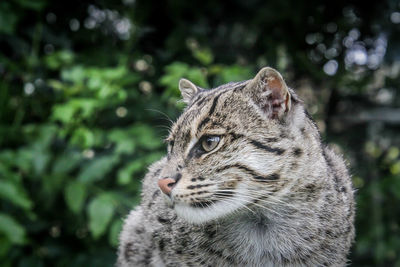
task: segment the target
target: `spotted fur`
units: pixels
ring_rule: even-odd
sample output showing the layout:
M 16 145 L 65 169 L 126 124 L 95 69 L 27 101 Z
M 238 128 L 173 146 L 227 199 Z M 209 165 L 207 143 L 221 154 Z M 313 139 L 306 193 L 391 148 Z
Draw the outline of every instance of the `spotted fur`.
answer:
M 182 80 L 179 85 L 187 107 L 172 128 L 167 140 L 169 144 L 167 157 L 152 165 L 143 182 L 142 203 L 127 216 L 120 238 L 118 265 L 123 266 L 343 266 L 348 263 L 346 258 L 354 237 L 354 202 L 351 181 L 343 159 L 322 143 L 317 127 L 305 110 L 302 102 L 292 90 L 288 88 L 279 73 L 270 68 L 264 68 L 252 80 L 228 84 L 209 90 L 199 88 L 187 80 Z M 169 196 L 161 193 L 157 185 L 158 180 L 168 177 L 173 178 L 176 183 Z M 220 141 L 213 150 L 205 152 L 201 141 L 208 136 L 218 136 Z

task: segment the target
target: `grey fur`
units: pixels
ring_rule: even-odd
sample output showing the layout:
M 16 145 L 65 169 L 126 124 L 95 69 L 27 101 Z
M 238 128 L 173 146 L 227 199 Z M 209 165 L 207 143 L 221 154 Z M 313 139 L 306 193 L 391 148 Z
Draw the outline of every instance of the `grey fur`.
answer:
M 264 67 L 253 80 L 227 84 L 211 90 L 199 90 L 187 100 L 188 106 L 172 128 L 169 138 L 168 156 L 153 164 L 143 182 L 142 202 L 126 219 L 120 238 L 118 266 L 344 266 L 348 262 L 346 258 L 354 238 L 354 201 L 351 180 L 342 157 L 321 143 L 318 129 L 306 112 L 300 99 L 283 81 L 273 85 L 281 90 L 271 99 L 272 84 L 265 83 L 261 78 L 277 71 Z M 157 183 L 160 178 L 181 176 L 170 198 L 160 192 Z M 198 148 L 204 135 L 220 136 L 221 140 L 215 149 L 207 153 L 199 152 Z M 288 94 L 291 101 L 284 100 Z M 273 105 L 267 101 L 275 101 Z

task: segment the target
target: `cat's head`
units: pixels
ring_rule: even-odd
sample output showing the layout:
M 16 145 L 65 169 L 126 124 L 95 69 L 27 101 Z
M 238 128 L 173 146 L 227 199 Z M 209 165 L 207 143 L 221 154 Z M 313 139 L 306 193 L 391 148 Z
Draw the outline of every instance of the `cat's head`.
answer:
M 306 123 L 307 119 L 302 103 L 292 90 L 288 88 L 282 76 L 274 69 L 265 67 L 252 80 L 226 84 L 210 90 L 205 90 L 184 79 L 180 80 L 179 87 L 187 107 L 172 127 L 168 139 L 168 149 L 167 162 L 160 174 L 159 186 L 172 202 L 178 215 L 191 223 L 202 223 L 217 219 L 233 213 L 264 206 L 267 211 L 269 206 L 279 202 L 279 195 L 299 169 L 298 159 L 305 152 L 301 137 L 310 125 Z M 313 134 L 318 135 L 316 129 Z

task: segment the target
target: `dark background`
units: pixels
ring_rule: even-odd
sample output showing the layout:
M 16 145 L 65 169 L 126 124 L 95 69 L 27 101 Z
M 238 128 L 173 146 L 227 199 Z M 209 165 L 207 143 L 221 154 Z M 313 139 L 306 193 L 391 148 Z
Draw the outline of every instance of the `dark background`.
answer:
M 263 65 L 277 68 L 307 103 L 308 109 L 319 125 L 324 140 L 343 152 L 350 165 L 357 200 L 356 241 L 350 256 L 351 266 L 400 266 L 400 134 L 400 78 L 400 4 L 399 0 L 377 1 L 287 1 L 283 0 L 189 1 L 95 0 L 91 1 L 3 0 L 0 4 L 0 266 L 112 266 L 116 258 L 117 237 L 124 217 L 140 200 L 140 181 L 148 165 L 166 153 L 162 139 L 182 108 L 177 85 L 179 78 L 184 77 L 203 87 L 209 88 L 226 82 L 252 78 Z

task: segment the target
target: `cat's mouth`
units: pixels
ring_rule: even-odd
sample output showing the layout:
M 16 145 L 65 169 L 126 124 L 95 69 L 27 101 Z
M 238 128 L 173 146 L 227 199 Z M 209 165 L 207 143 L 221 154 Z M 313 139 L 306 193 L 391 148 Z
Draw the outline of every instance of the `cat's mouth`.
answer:
M 178 216 L 190 223 L 197 224 L 201 224 L 220 219 L 227 216 L 229 214 L 231 214 L 240 208 L 241 204 L 237 203 L 225 203 L 222 201 L 217 201 L 208 200 L 204 201 L 200 201 L 190 203 L 178 202 L 175 203 L 174 208 Z
M 235 192 L 224 192 L 224 196 L 219 196 L 215 194 L 207 196 L 206 198 L 201 198 L 193 199 L 189 201 L 182 201 L 182 199 L 175 199 L 173 195 L 170 199 L 174 204 L 173 206 L 178 216 L 190 223 L 197 224 L 201 224 L 216 220 L 220 220 L 236 212 L 241 209 L 248 204 L 249 200 L 243 197 L 242 198 L 242 194 L 237 195 Z
M 238 185 L 210 183 L 205 182 L 188 184 L 183 183 L 177 184 L 175 179 L 165 178 L 159 180 L 158 184 L 166 199 L 170 207 L 174 209 L 179 217 L 191 223 L 198 224 L 220 219 L 241 209 L 247 205 L 249 201 L 245 191 L 246 187 L 245 185 Z
M 217 200 L 207 200 L 203 201 L 199 201 L 190 203 L 190 206 L 194 208 L 207 208 L 214 204 Z
M 189 201 L 181 199 L 177 196 L 173 194 L 168 194 L 170 195 L 165 195 L 166 200 L 172 204 L 172 206 L 179 205 L 184 205 L 188 207 L 199 209 L 204 209 L 209 208 L 220 200 L 210 197 L 207 199 L 199 199 L 199 198 L 195 200 Z
M 207 208 L 219 201 L 218 199 L 224 199 L 232 197 L 234 195 L 234 191 L 233 190 L 229 190 L 229 191 L 222 192 L 214 194 L 212 198 L 211 199 L 196 201 L 190 203 L 190 206 L 196 208 Z

